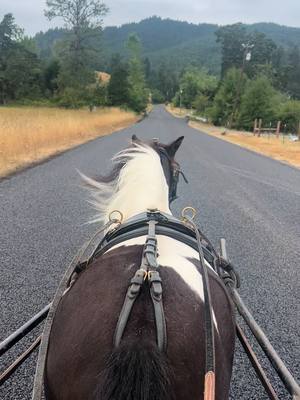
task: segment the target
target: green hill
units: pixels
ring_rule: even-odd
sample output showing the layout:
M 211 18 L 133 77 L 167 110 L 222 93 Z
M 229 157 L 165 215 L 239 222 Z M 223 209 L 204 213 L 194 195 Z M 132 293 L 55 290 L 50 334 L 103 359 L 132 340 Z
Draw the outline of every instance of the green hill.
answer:
M 221 58 L 220 46 L 216 42 L 215 32 L 218 28 L 218 25 L 202 23 L 197 25 L 190 23 L 168 19 L 162 19 L 158 17 L 152 17 L 137 23 L 131 23 L 123 25 L 120 27 L 106 27 L 103 31 L 103 40 L 99 50 L 101 54 L 100 62 L 94 67 L 99 70 L 108 70 L 111 57 L 113 53 L 119 53 L 126 57 L 127 53 L 124 45 L 129 33 L 136 32 L 139 36 L 143 45 L 143 56 L 148 57 L 153 67 L 163 64 L 172 66 L 173 70 L 180 71 L 188 65 L 200 65 L 206 67 L 210 72 L 218 74 L 220 70 Z M 257 23 L 250 25 L 244 25 L 248 31 L 258 31 L 264 33 L 278 45 L 286 48 L 300 45 L 300 28 L 293 28 L 279 25 L 272 23 Z M 56 41 L 63 37 L 65 31 L 62 29 L 51 29 L 44 33 L 40 32 L 35 37 L 37 45 L 43 58 L 51 57 L 53 45 Z

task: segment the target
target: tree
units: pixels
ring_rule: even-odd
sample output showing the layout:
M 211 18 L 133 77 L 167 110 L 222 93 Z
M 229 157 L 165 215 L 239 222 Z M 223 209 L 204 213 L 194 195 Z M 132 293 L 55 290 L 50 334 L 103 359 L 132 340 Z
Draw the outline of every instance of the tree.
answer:
M 232 114 L 234 113 L 238 114 L 240 107 L 239 101 L 237 104 L 237 98 L 243 94 L 247 78 L 245 74 L 241 74 L 240 70 L 234 68 L 230 68 L 227 72 L 218 90 L 214 99 L 213 105 L 210 111 L 210 115 L 212 120 L 214 124 L 219 125 L 223 125 L 228 126 L 228 124 L 234 122 L 237 117 Z
M 35 99 L 41 96 L 42 86 L 42 77 L 41 64 L 35 51 L 35 47 L 32 41 L 27 38 L 23 38 L 23 30 L 16 25 L 12 14 L 6 14 L 0 24 L 0 103 L 5 103 L 12 100 L 18 100 L 26 98 Z
M 179 88 L 179 83 L 177 75 L 171 67 L 166 65 L 166 63 L 162 63 L 159 67 L 157 73 L 155 85 L 155 87 L 163 96 L 165 101 L 171 101 L 175 95 Z
M 145 112 L 147 105 L 149 96 L 149 92 L 147 92 L 146 87 L 144 68 L 143 64 L 141 60 L 141 44 L 140 40 L 136 34 L 130 34 L 128 38 L 127 45 L 128 48 L 131 53 L 131 57 L 129 61 L 128 80 L 128 103 L 129 107 L 138 112 Z
M 0 54 L 3 55 L 3 53 L 11 49 L 11 48 L 14 44 L 16 42 L 22 39 L 23 34 L 23 30 L 16 24 L 15 23 L 15 19 L 11 13 L 7 13 L 9 14 L 4 15 L 3 19 L 0 23 Z
M 119 105 L 119 106 L 128 104 L 128 95 L 129 97 L 128 88 L 128 70 L 127 66 L 123 63 L 119 54 L 117 54 L 112 57 L 111 64 L 111 76 L 110 81 L 108 85 L 108 100 L 111 105 Z
M 242 66 L 244 54 L 243 43 L 247 43 L 248 37 L 245 26 L 240 23 L 224 26 L 216 30 L 217 42 L 221 44 L 222 59 L 221 72 L 221 76 L 224 77 L 227 71 L 231 68 L 235 67 L 237 68 Z
M 270 81 L 267 77 L 262 75 L 257 77 L 254 80 L 248 81 L 241 102 L 241 110 L 239 118 L 239 125 L 243 128 L 248 129 L 252 129 L 254 119 L 262 119 L 264 124 L 274 123 L 278 113 L 279 99 L 277 94 Z
M 300 51 L 298 46 L 294 46 L 288 51 L 287 58 L 288 58 L 287 65 L 284 72 L 286 85 L 285 86 L 285 91 L 292 97 L 296 99 L 300 99 Z
M 300 115 L 300 101 L 294 100 L 288 100 L 283 103 L 280 108 L 279 114 L 279 118 L 288 131 L 295 133 L 299 133 Z
M 94 74 L 89 62 L 93 50 L 90 46 L 89 42 L 90 38 L 95 36 L 100 37 L 103 20 L 103 16 L 108 12 L 108 8 L 103 3 L 98 0 L 46 0 L 47 9 L 44 13 L 49 20 L 56 18 L 62 18 L 66 25 L 68 33 L 63 43 L 60 48 L 60 54 L 61 68 L 58 80 L 60 88 L 63 89 L 70 87 L 81 89 L 94 81 Z
M 9 52 L 7 59 L 5 75 L 7 92 L 7 100 L 19 100 L 28 99 L 33 100 L 41 98 L 42 94 L 43 81 L 42 74 L 42 68 L 41 63 L 36 54 L 29 51 L 19 44 L 14 50 Z
M 224 77 L 227 70 L 233 67 L 238 68 L 245 67 L 244 72 L 250 77 L 254 77 L 262 70 L 262 66 L 271 64 L 273 57 L 277 47 L 273 40 L 269 39 L 265 34 L 257 31 L 249 33 L 244 25 L 239 23 L 219 28 L 216 32 L 217 42 L 221 44 L 222 56 L 222 69 L 221 76 Z M 251 59 L 245 64 L 245 59 L 248 53 L 251 54 Z
M 273 78 L 274 71 L 272 67 L 272 63 L 273 57 L 277 48 L 276 44 L 264 34 L 260 32 L 252 32 L 254 33 L 248 34 L 247 43 L 251 44 L 251 59 L 247 62 L 245 67 L 245 71 L 250 78 L 254 77 L 263 73 L 268 73 L 270 79 L 274 79 Z
M 45 87 L 48 92 L 53 96 L 54 94 L 58 89 L 58 77 L 60 69 L 60 65 L 58 60 L 56 59 L 52 59 L 47 65 L 44 70 L 44 77 Z
M 195 101 L 198 96 L 204 96 L 210 98 L 214 93 L 217 87 L 217 79 L 215 76 L 208 74 L 206 70 L 194 68 L 190 68 L 184 72 L 181 78 L 179 83 L 181 94 L 181 101 L 184 106 L 188 108 L 192 107 Z M 179 92 L 176 97 L 176 104 L 178 107 L 180 100 Z
M 209 97 L 202 94 L 200 94 L 196 96 L 192 104 L 193 107 L 199 114 L 204 113 L 209 104 Z
M 16 41 L 20 39 L 22 35 L 22 30 L 15 24 L 15 20 L 11 13 L 5 15 L 0 23 L 0 103 L 5 103 L 7 99 L 8 91 L 8 84 L 6 75 L 8 58 L 9 54 L 15 46 Z

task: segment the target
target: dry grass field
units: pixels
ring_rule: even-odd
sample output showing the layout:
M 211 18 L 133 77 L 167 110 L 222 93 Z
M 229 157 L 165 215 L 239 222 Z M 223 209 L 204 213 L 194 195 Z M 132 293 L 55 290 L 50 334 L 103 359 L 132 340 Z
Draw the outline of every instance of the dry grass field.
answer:
M 284 162 L 297 167 L 300 168 L 300 141 L 292 142 L 287 137 L 283 138 L 282 137 L 276 138 L 275 135 L 266 135 L 259 137 L 253 135 L 253 133 L 249 132 L 238 131 L 225 129 L 224 127 L 218 127 L 208 124 L 194 121 L 190 121 L 189 125 L 194 128 L 218 138 L 227 141 L 256 152 Z M 183 117 L 187 114 L 185 109 L 180 112 L 179 109 L 168 106 L 167 110 L 177 117 Z M 225 135 L 221 134 L 226 131 Z
M 54 108 L 19 108 L 0 108 L 0 176 L 4 176 L 20 168 L 33 163 L 97 137 L 109 134 L 115 131 L 126 127 L 136 122 L 139 118 L 136 114 L 115 108 L 110 108 L 98 110 L 91 112 L 87 110 L 66 110 Z

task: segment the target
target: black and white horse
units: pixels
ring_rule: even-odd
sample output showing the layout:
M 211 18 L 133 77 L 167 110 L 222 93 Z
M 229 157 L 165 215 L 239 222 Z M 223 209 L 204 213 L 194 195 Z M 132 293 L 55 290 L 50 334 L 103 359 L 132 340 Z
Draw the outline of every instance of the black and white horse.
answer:
M 152 305 L 147 290 L 143 290 L 135 303 L 119 347 L 114 348 L 113 343 L 114 334 L 129 282 L 140 265 L 146 236 L 130 239 L 116 245 L 91 263 L 61 300 L 54 319 L 50 339 L 45 374 L 46 396 L 48 400 L 199 400 L 203 399 L 205 364 L 205 334 L 203 282 L 198 252 L 186 244 L 164 235 L 158 235 L 158 263 L 163 286 L 163 304 L 167 330 L 168 348 L 163 352 L 158 349 Z M 94 180 L 86 178 L 94 193 L 94 204 L 99 212 L 95 220 L 106 224 L 112 211 L 117 210 L 122 213 L 124 221 L 150 209 L 157 209 L 164 213 L 171 214 L 170 203 L 174 189 L 173 174 L 178 165 L 175 160 L 175 155 L 182 141 L 182 137 L 167 145 L 160 144 L 156 140 L 145 143 L 134 137 L 132 145 L 114 157 L 115 166 L 110 176 Z M 234 350 L 235 328 L 232 306 L 221 281 L 207 263 L 212 301 L 212 312 L 215 335 L 216 375 L 216 400 L 228 400 Z

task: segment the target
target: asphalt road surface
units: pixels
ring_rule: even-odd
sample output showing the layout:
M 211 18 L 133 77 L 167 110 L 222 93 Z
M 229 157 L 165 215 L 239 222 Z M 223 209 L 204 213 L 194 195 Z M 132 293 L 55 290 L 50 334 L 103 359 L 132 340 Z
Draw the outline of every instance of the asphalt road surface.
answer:
M 179 199 L 174 203 L 173 211 L 176 216 L 184 206 L 191 205 L 199 210 L 198 223 L 216 246 L 221 236 L 226 238 L 230 258 L 235 263 L 242 278 L 241 295 L 298 381 L 300 376 L 300 297 L 299 293 L 300 269 L 300 171 L 189 128 L 184 120 L 173 118 L 160 105 L 143 121 L 130 128 L 106 137 L 100 138 L 0 182 L 0 291 L 1 303 L 0 338 L 4 338 L 51 301 L 57 285 L 72 257 L 87 238 L 96 230 L 96 226 L 85 224 L 94 213 L 86 202 L 87 194 L 80 186 L 80 180 L 76 168 L 88 175 L 94 176 L 107 170 L 111 156 L 124 147 L 133 133 L 142 138 L 158 137 L 164 143 L 184 134 L 185 140 L 177 156 L 189 181 L 189 186 L 182 181 L 179 186 Z M 239 345 L 237 345 L 231 394 L 231 399 L 245 400 L 254 399 L 267 399 Z M 34 355 L 0 390 L 0 399 L 30 399 L 36 357 Z M 5 364 L 21 351 L 28 342 L 29 337 L 5 358 Z M 282 399 L 289 399 L 276 378 L 272 379 Z

